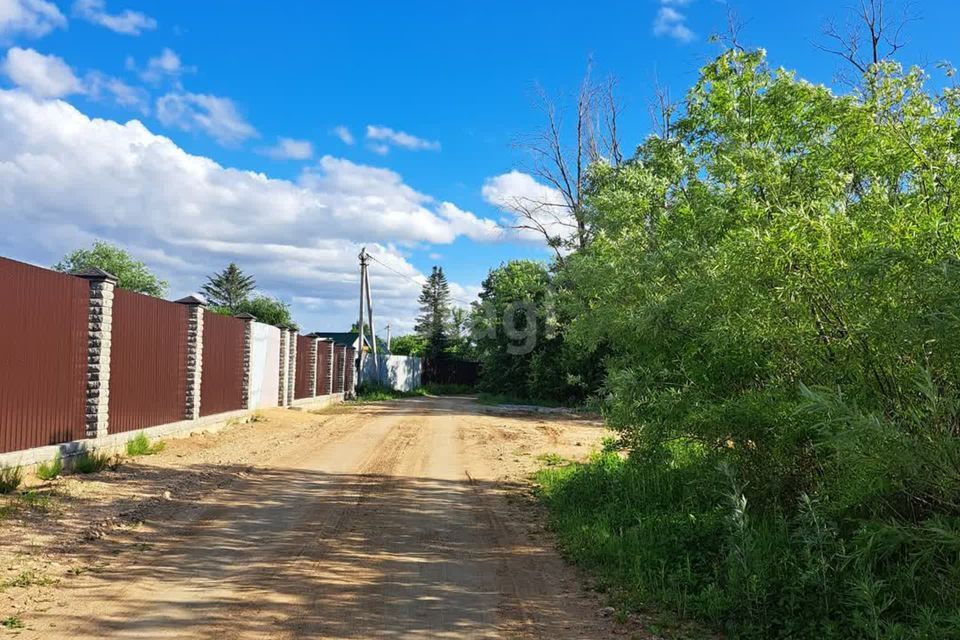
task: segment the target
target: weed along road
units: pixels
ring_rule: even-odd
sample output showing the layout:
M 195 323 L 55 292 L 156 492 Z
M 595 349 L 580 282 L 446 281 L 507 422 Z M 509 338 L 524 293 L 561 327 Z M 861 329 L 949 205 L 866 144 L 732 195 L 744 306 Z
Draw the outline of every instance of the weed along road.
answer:
M 52 488 L 45 514 L 28 512 L 4 525 L 23 543 L 5 543 L 2 558 L 7 575 L 30 575 L 29 584 L 6 588 L 1 594 L 3 606 L 23 622 L 20 638 L 392 638 L 401 639 L 548 638 L 555 640 L 621 636 L 629 630 L 597 612 L 604 605 L 584 589 L 581 580 L 560 558 L 523 481 L 546 453 L 581 459 L 598 446 L 604 430 L 596 423 L 559 417 L 493 415 L 467 398 L 419 398 L 393 402 L 337 407 L 313 413 L 280 409 L 266 411 L 259 421 L 189 438 L 170 440 L 162 453 L 129 461 L 116 470 L 85 477 L 67 476 Z

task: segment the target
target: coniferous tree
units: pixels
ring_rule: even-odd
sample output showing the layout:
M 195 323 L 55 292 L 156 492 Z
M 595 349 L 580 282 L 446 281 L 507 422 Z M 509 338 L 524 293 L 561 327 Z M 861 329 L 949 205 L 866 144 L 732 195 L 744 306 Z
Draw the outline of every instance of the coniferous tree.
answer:
M 421 313 L 417 320 L 415 330 L 426 342 L 425 355 L 432 358 L 437 358 L 443 353 L 449 342 L 449 329 L 451 314 L 450 294 L 449 285 L 441 267 L 434 266 L 432 272 L 427 281 L 423 286 L 419 301 Z
M 235 263 L 230 263 L 223 271 L 208 277 L 207 283 L 203 285 L 202 290 L 211 305 L 227 308 L 232 314 L 238 312 L 241 306 L 248 298 L 255 288 L 256 284 L 252 276 L 245 275 Z

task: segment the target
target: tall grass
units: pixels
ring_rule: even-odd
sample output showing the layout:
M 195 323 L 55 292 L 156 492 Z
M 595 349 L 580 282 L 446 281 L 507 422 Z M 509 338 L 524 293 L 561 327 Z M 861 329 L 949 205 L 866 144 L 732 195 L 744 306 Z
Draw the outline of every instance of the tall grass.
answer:
M 830 510 L 805 494 L 794 514 L 753 510 L 734 471 L 715 453 L 677 445 L 659 460 L 622 459 L 617 453 L 601 453 L 586 464 L 548 467 L 537 474 L 541 496 L 551 511 L 551 522 L 564 553 L 575 562 L 593 571 L 625 607 L 663 609 L 725 631 L 733 638 L 876 639 L 918 640 L 960 637 L 960 518 L 937 516 L 915 526 L 869 520 L 841 522 L 827 514 Z

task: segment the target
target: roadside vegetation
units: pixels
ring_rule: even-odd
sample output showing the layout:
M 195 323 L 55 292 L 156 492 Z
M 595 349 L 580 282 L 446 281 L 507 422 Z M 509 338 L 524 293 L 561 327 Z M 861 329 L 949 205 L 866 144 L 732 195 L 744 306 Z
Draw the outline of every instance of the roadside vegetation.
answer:
M 521 261 L 492 270 L 480 298 L 502 311 L 512 298 L 530 302 L 532 349 L 521 358 L 508 351 L 527 340 L 522 323 L 512 337 L 497 328 L 478 338 L 486 391 L 555 399 L 594 397 L 619 440 L 586 464 L 550 464 L 537 478 L 564 553 L 597 574 L 621 606 L 659 609 L 706 623 L 734 638 L 861 639 L 960 638 L 960 224 L 955 213 L 960 190 L 960 95 L 952 68 L 906 69 L 888 59 L 869 65 L 856 88 L 838 93 L 770 65 L 764 52 L 736 46 L 707 64 L 682 103 L 664 108 L 663 126 L 620 163 L 596 161 L 591 166 L 580 210 L 584 224 L 573 248 L 548 268 Z M 491 315 L 477 306 L 479 329 Z
M 141 432 L 126 443 L 126 451 L 127 455 L 132 457 L 148 455 L 154 455 L 163 451 L 166 444 L 162 441 L 158 441 L 153 444 L 145 433 Z

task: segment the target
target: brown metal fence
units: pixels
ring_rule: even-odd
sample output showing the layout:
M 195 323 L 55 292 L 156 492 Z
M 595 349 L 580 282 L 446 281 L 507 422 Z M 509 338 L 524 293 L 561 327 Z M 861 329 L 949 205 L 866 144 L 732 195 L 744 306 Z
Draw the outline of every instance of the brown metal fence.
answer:
M 347 393 L 352 393 L 354 389 L 354 380 L 356 368 L 356 364 L 355 360 L 356 356 L 356 349 L 347 346 L 345 354 L 345 382 L 344 386 Z
M 331 391 L 330 367 L 331 363 L 331 350 L 332 342 L 320 341 L 318 344 L 318 355 L 316 393 L 319 396 L 329 395 Z
M 0 257 L 0 298 L 4 303 L 2 327 L 0 331 L 0 453 L 85 438 L 85 407 L 87 366 L 89 286 L 87 280 L 46 270 Z
M 310 361 L 311 357 L 312 344 L 316 338 L 305 336 L 297 336 L 297 345 L 296 364 L 294 396 L 295 399 L 312 397 L 311 382 L 311 365 Z
M 109 406 L 109 431 L 114 434 L 177 421 L 184 419 L 187 373 L 186 356 L 187 346 L 187 306 L 116 288 L 113 307 L 113 317 Z
M 243 401 L 242 381 L 244 370 L 243 356 L 245 321 L 211 312 L 204 311 L 200 405 L 200 415 L 205 416 L 244 408 Z
M 343 369 L 345 358 L 345 351 L 346 347 L 342 345 L 335 345 L 334 350 L 334 364 L 332 385 L 334 394 L 342 393 L 344 389 L 344 373 Z

